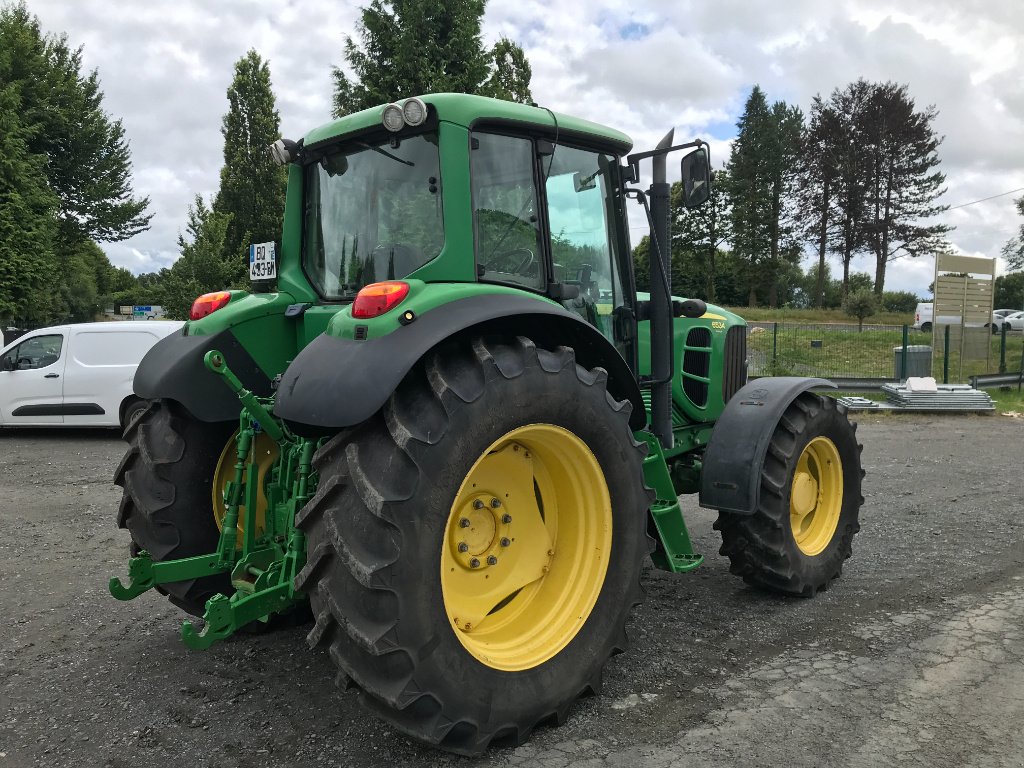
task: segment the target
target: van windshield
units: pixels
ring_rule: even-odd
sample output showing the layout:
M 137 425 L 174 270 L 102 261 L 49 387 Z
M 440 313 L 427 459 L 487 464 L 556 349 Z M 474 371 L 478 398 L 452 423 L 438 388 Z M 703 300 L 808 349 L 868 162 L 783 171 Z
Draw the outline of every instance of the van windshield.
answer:
M 305 195 L 303 265 L 309 278 L 326 300 L 352 299 L 360 288 L 372 282 L 404 278 L 439 254 L 444 242 L 441 201 L 438 141 L 436 132 L 405 138 L 396 146 L 391 142 L 348 144 L 307 168 Z

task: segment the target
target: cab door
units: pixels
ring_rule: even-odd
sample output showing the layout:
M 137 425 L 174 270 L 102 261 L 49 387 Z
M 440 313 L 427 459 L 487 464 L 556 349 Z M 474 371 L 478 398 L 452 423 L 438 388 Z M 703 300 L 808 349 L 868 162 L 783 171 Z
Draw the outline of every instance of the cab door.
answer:
M 56 332 L 51 330 L 23 338 L 0 357 L 0 421 L 4 426 L 57 425 L 63 423 L 63 376 L 66 360 L 66 333 L 63 328 Z

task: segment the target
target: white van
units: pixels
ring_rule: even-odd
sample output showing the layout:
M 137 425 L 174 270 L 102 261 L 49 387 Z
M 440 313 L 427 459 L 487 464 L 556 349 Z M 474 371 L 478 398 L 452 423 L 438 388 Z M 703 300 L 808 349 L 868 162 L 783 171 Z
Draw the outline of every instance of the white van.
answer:
M 147 351 L 161 339 L 180 330 L 182 322 L 163 321 L 129 322 L 124 321 L 62 325 L 31 331 L 0 350 L 0 427 L 27 426 L 56 426 L 123 427 L 145 404 L 133 394 L 133 379 L 137 366 Z
M 916 305 L 913 328 L 926 332 L 931 332 L 933 324 L 933 302 L 923 302 Z M 990 328 L 993 334 L 998 333 L 1001 326 L 1001 318 L 995 310 L 992 314 L 991 321 L 984 324 L 984 328 Z M 958 315 L 948 315 L 939 317 L 938 324 L 943 325 L 959 326 L 962 318 Z M 968 327 L 977 327 L 981 324 L 967 323 Z

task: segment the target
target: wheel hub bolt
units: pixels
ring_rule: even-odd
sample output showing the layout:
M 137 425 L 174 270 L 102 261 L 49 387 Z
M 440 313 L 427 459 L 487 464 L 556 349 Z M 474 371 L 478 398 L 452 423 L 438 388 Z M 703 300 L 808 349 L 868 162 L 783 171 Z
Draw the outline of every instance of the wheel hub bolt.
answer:
M 459 521 L 459 527 L 466 528 L 472 524 L 468 518 L 461 518 Z
M 474 557 L 470 561 L 470 565 L 472 568 L 476 568 L 480 566 L 480 562 L 479 559 Z
M 478 510 L 483 508 L 485 506 L 484 505 L 483 501 L 479 499 L 475 499 L 473 502 L 473 508 Z
M 487 561 L 488 565 L 496 565 L 498 561 L 497 557 L 493 555 L 491 555 L 487 557 Z
M 463 553 L 468 551 L 469 548 L 467 543 L 465 542 L 460 542 L 458 545 L 458 551 Z
M 503 514 L 501 519 L 502 523 L 507 524 L 511 523 L 512 521 L 512 517 L 510 514 L 506 513 L 504 514 Z
M 510 546 L 511 542 L 509 538 L 505 537 L 504 537 L 500 539 L 500 544 L 502 547 L 506 547 Z
M 496 498 L 492 498 L 490 503 L 492 508 L 496 509 L 501 507 L 501 502 L 500 500 Z

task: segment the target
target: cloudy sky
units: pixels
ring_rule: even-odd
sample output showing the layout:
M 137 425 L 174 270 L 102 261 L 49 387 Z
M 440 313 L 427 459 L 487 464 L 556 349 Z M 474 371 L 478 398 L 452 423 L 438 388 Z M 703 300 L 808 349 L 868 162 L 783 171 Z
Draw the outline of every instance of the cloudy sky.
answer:
M 725 159 L 738 115 L 753 84 L 760 84 L 771 100 L 784 100 L 808 110 L 812 98 L 861 77 L 907 83 L 919 106 L 938 106 L 937 132 L 946 137 L 939 151 L 949 187 L 943 201 L 952 207 L 1024 187 L 1024 3 L 1019 0 L 789 0 L 785 3 L 756 0 L 656 0 L 551 2 L 547 0 L 490 0 L 483 24 L 487 43 L 505 35 L 523 45 L 533 68 L 532 92 L 539 104 L 614 126 L 630 134 L 638 148 L 649 148 L 672 126 L 678 138 L 700 136 L 710 141 L 716 166 Z M 66 32 L 73 45 L 83 45 L 86 66 L 98 68 L 108 113 L 123 120 L 133 153 L 135 191 L 152 198 L 152 229 L 130 240 L 104 246 L 113 263 L 139 273 L 170 265 L 177 256 L 176 239 L 193 195 L 215 193 L 222 156 L 221 123 L 234 62 L 253 46 L 269 61 L 284 135 L 296 138 L 330 118 L 331 65 L 341 65 L 343 38 L 354 31 L 360 3 L 341 1 L 194 0 L 26 0 L 47 31 Z M 1012 204 L 1019 192 L 946 212 L 940 220 L 957 227 L 950 238 L 958 250 L 968 255 L 995 256 L 1020 223 Z M 886 288 L 925 293 L 934 268 L 931 259 L 906 260 L 891 264 Z M 634 242 L 644 229 L 637 219 Z M 867 259 L 854 265 L 870 272 Z

